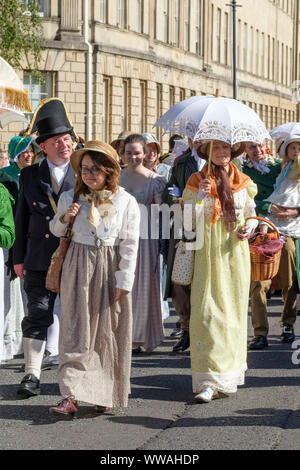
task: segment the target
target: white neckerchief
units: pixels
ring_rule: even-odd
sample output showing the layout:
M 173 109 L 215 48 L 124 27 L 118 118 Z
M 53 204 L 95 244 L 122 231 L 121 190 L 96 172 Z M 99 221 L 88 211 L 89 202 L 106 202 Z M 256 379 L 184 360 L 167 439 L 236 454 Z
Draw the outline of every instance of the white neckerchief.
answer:
M 260 160 L 259 163 L 255 162 L 256 161 L 251 160 L 251 162 L 255 169 L 261 173 L 269 173 L 271 171 L 269 167 L 268 168 L 268 164 L 267 160 Z
M 52 176 L 58 185 L 60 185 L 65 177 L 68 170 L 69 162 L 69 161 L 63 165 L 57 166 L 50 162 L 48 158 L 47 157 L 47 162 Z

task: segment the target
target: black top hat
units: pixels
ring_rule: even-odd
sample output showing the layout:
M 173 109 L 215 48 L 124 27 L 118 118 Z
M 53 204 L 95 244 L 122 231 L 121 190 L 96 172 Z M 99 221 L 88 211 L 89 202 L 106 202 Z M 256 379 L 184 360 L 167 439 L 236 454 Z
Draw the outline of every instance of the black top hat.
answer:
M 66 124 L 65 120 L 63 116 L 57 115 L 59 116 L 50 116 L 41 120 L 36 123 L 36 125 L 39 135 L 36 140 L 38 144 L 39 144 L 54 136 L 62 134 L 71 133 L 73 129 L 70 125 Z
M 58 135 L 69 133 L 77 140 L 79 140 L 74 130 L 65 107 L 64 102 L 60 99 L 55 97 L 55 98 L 46 99 L 42 100 L 35 112 L 26 134 L 37 132 L 40 134 L 35 141 L 39 144 L 52 137 Z

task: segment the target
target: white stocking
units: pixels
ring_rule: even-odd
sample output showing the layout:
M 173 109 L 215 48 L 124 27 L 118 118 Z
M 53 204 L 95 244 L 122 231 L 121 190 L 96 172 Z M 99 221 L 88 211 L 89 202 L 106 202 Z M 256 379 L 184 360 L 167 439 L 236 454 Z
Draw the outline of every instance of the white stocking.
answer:
M 41 366 L 45 349 L 46 341 L 36 339 L 28 338 L 23 338 L 24 351 L 25 367 L 25 374 L 31 374 L 35 375 L 39 380 L 41 371 Z
M 47 333 L 47 337 L 46 348 L 50 353 L 50 354 L 54 356 L 58 355 L 59 328 L 60 308 L 60 297 L 57 295 L 54 306 L 53 315 L 54 320 L 52 325 L 48 328 Z

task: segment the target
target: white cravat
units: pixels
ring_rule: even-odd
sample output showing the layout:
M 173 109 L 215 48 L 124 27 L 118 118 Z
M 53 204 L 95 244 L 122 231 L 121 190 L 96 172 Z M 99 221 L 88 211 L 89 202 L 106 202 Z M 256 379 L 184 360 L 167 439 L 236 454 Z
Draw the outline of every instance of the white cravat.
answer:
M 253 165 L 256 170 L 263 174 L 264 173 L 269 173 L 271 171 L 267 165 L 267 161 L 261 160 L 260 159 L 259 163 L 256 162 L 252 160 L 251 161 Z
M 68 170 L 69 162 L 65 163 L 64 165 L 58 166 L 55 165 L 47 159 L 47 162 L 52 176 L 58 185 L 60 185 L 65 177 L 66 174 Z

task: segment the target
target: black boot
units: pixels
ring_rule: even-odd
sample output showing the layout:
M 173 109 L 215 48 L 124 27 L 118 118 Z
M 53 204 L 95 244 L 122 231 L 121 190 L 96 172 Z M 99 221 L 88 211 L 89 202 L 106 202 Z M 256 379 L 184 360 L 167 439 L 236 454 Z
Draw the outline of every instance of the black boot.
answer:
M 266 337 L 261 335 L 257 335 L 259 336 L 254 336 L 252 340 L 250 341 L 249 345 L 249 349 L 252 350 L 261 350 L 268 346 L 268 342 Z
M 173 348 L 173 352 L 182 352 L 189 348 L 190 346 L 190 339 L 189 332 L 187 331 L 183 331 L 182 337 L 180 339 L 175 345 Z
M 294 341 L 295 339 L 295 335 L 294 330 L 292 325 L 286 324 L 284 324 L 282 325 L 283 329 L 280 340 L 283 343 L 290 343 Z
M 23 396 L 24 398 L 28 398 L 32 396 L 35 396 L 40 395 L 40 381 L 32 374 L 27 374 L 22 380 L 17 390 L 17 394 Z

